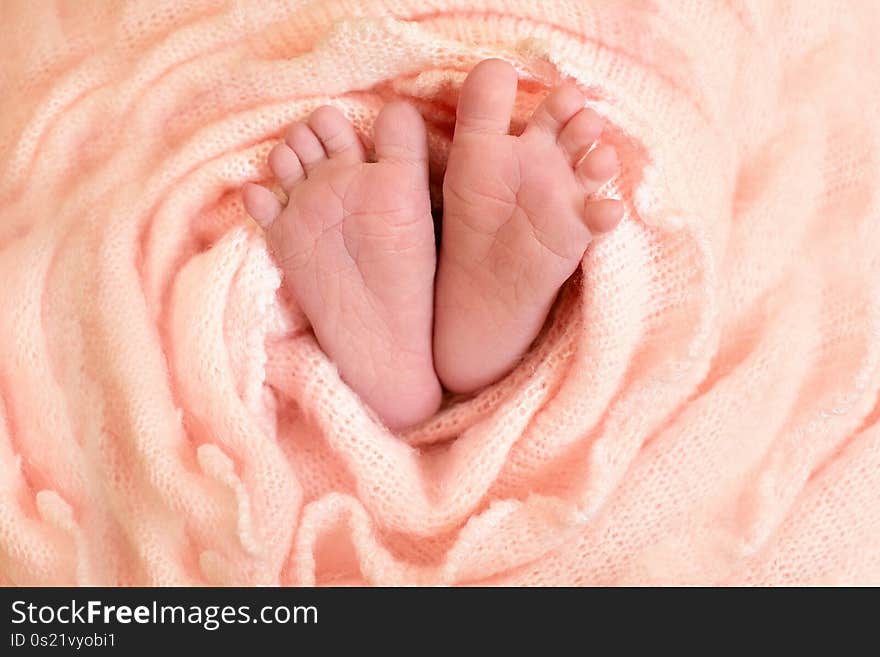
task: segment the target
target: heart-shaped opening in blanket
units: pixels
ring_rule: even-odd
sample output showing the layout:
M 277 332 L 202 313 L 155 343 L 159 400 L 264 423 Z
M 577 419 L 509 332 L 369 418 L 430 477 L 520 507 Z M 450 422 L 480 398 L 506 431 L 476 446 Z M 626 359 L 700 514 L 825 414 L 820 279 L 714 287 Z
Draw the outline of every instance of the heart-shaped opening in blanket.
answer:
M 352 122 L 368 151 L 373 151 L 373 125 L 381 106 L 392 101 L 402 100 L 416 107 L 426 123 L 429 145 L 431 208 L 435 226 L 436 247 L 440 248 L 443 206 L 442 187 L 447 158 L 455 127 L 455 115 L 462 83 L 472 65 L 439 67 L 402 75 L 376 84 L 363 91 L 353 91 L 334 96 L 319 96 L 302 103 L 290 120 L 302 120 L 318 107 L 327 104 L 337 107 Z M 441 443 L 453 439 L 477 418 L 491 414 L 522 386 L 525 375 L 543 366 L 555 367 L 546 352 L 558 348 L 559 335 L 566 333 L 565 325 L 577 325 L 582 309 L 581 272 L 579 267 L 561 289 L 541 331 L 513 369 L 487 388 L 465 396 L 446 393 L 439 414 L 402 434 L 409 444 Z M 515 66 L 521 71 L 510 129 L 511 134 L 519 135 L 537 106 L 550 90 L 565 79 L 553 67 L 545 67 L 546 78 L 521 73 L 530 67 L 519 62 Z M 634 162 L 641 158 L 640 151 L 620 135 L 613 125 L 609 125 L 603 138 L 620 150 L 622 156 Z M 578 84 L 590 105 L 603 102 L 598 90 Z M 281 304 L 297 303 L 288 292 L 279 297 Z M 278 133 L 279 138 L 286 127 L 286 122 Z M 549 340 L 551 347 L 541 347 Z

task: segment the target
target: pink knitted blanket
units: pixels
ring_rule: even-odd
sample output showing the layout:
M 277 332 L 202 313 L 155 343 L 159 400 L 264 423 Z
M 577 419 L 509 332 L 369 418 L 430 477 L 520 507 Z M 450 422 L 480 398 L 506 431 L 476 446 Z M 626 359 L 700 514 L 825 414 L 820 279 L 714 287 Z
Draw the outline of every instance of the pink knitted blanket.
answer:
M 880 5 L 872 0 L 833 1 L 365 0 L 30 3 L 0 2 L 0 584 L 773 584 L 880 583 Z M 573 77 L 608 121 L 624 167 L 609 189 L 628 206 L 622 227 L 590 246 L 580 273 L 567 285 L 542 336 L 514 373 L 472 399 L 449 399 L 436 418 L 402 436 L 386 432 L 339 378 L 283 287 L 260 232 L 242 212 L 240 184 L 268 177 L 264 157 L 290 121 L 329 101 L 343 109 L 369 140 L 371 121 L 384 101 L 403 97 L 416 105 L 429 121 L 434 172 L 442 171 L 459 85 L 468 69 L 485 57 L 506 57 L 521 72 L 520 120 L 553 83 Z

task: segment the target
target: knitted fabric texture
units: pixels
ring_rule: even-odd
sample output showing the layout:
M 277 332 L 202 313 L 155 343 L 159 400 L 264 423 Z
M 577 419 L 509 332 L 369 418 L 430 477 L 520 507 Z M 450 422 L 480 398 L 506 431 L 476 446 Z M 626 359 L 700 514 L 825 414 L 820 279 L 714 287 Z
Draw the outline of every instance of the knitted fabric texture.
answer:
M 495 0 L 316 0 L 312 2 L 1 3 L 0 146 L 0 584 L 532 584 L 880 584 L 880 71 L 878 2 L 671 1 L 667 2 Z M 511 375 L 472 398 L 448 399 L 436 417 L 400 436 L 386 431 L 342 382 L 282 284 L 260 231 L 243 212 L 239 189 L 246 180 L 268 180 L 265 158 L 288 124 L 327 102 L 344 110 L 369 144 L 372 122 L 383 103 L 400 97 L 416 105 L 428 121 L 434 177 L 442 174 L 460 83 L 473 65 L 490 56 L 511 61 L 521 75 L 515 129 L 552 85 L 573 78 L 608 122 L 607 138 L 620 151 L 622 173 L 602 190 L 627 205 L 622 226 L 590 245 L 581 269 L 563 289 L 543 334 Z

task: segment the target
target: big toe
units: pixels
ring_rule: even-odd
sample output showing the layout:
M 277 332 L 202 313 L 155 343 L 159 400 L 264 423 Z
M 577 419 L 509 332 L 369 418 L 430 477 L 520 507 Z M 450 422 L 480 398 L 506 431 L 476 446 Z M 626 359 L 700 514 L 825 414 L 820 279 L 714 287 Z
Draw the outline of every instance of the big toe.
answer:
M 384 106 L 377 117 L 374 128 L 374 142 L 377 161 L 395 161 L 413 165 L 423 166 L 427 176 L 428 145 L 426 128 L 423 118 L 413 106 L 398 100 Z
M 511 116 L 516 96 L 517 82 L 517 75 L 511 64 L 499 59 L 489 59 L 481 62 L 470 72 L 463 85 L 459 97 L 455 130 L 456 135 L 465 133 L 508 134 Z

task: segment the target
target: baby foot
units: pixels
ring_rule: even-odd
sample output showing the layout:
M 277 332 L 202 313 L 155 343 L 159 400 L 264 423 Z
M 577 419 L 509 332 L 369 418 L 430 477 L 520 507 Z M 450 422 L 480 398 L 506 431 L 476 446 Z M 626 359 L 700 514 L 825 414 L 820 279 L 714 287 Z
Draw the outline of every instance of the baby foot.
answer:
M 592 235 L 613 229 L 622 217 L 622 203 L 613 199 L 596 200 L 590 197 L 618 168 L 616 153 L 610 146 L 599 146 L 587 153 L 602 131 L 602 121 L 594 111 L 584 108 L 585 98 L 574 84 L 565 84 L 553 90 L 534 113 L 521 136 L 509 136 L 509 125 L 518 79 L 512 66 L 500 60 L 485 60 L 469 74 L 460 93 L 455 130 L 443 186 L 444 207 L 441 250 L 436 283 L 434 345 L 435 368 L 445 387 L 456 392 L 471 392 L 498 379 L 511 369 L 540 331 L 558 291 L 579 264 Z
M 264 187 L 249 183 L 243 191 L 245 208 L 266 231 L 267 241 L 301 307 L 311 323 L 320 346 L 336 364 L 343 379 L 393 430 L 407 427 L 433 414 L 439 405 L 442 391 L 433 369 L 431 348 L 433 284 L 436 255 L 428 186 L 427 137 L 423 120 L 416 110 L 403 102 L 385 105 L 375 123 L 376 162 L 367 162 L 359 139 L 351 123 L 335 107 L 321 107 L 304 123 L 295 123 L 288 130 L 285 143 L 277 145 L 269 155 L 270 167 L 289 197 L 285 207 Z

